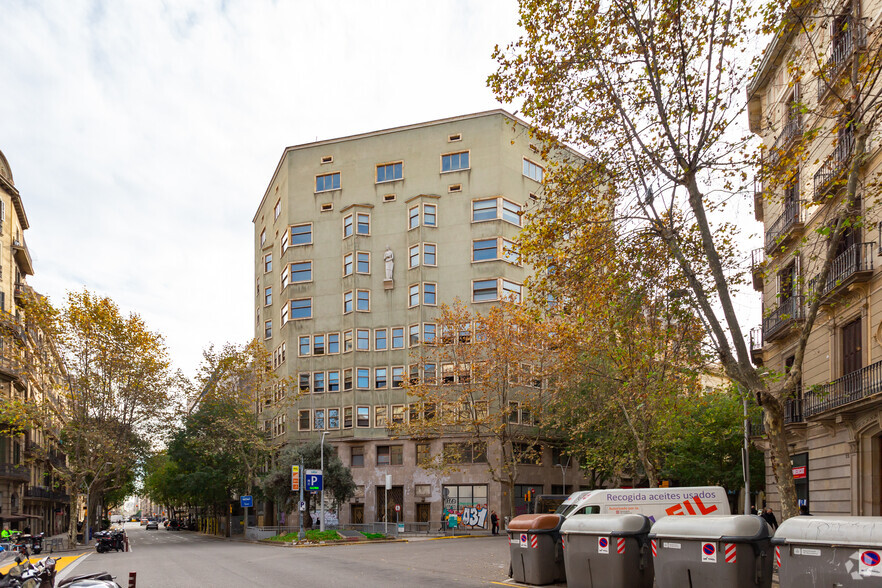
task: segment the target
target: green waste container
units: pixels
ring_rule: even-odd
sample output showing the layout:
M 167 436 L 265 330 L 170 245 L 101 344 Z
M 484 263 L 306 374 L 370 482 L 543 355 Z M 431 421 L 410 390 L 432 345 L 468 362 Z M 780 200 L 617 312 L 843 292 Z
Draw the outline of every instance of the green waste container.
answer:
M 840 586 L 882 587 L 882 516 L 869 517 L 852 516 L 834 517 L 797 516 L 782 522 L 772 539 L 779 576 L 780 588 L 808 588 Z
M 654 569 L 657 588 L 681 588 L 685 586 L 693 588 L 770 588 L 772 580 L 772 564 L 771 529 L 762 518 L 752 515 L 731 515 L 709 516 L 683 515 L 665 517 L 654 523 L 649 536 L 654 557 Z
M 560 515 L 550 514 L 519 515 L 510 521 L 507 528 L 510 548 L 512 579 L 518 582 L 536 585 L 545 585 L 566 579 L 560 536 L 560 529 L 564 519 Z
M 653 564 L 648 537 L 652 523 L 646 516 L 638 514 L 612 515 L 584 514 L 569 517 L 562 525 L 561 532 L 568 588 L 653 588 Z

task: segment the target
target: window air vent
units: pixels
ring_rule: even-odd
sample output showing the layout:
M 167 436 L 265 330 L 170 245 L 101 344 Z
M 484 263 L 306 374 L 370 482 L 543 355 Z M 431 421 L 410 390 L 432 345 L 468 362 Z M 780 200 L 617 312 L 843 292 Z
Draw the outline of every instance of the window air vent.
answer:
M 333 163 L 334 159 L 333 156 L 323 156 L 321 159 L 321 164 L 326 164 Z
M 385 194 L 383 197 L 383 201 L 386 202 L 392 202 L 396 200 L 396 194 Z
M 325 203 L 321 205 L 321 211 L 324 212 L 332 211 L 334 207 L 333 208 L 333 203 Z
M 459 141 L 463 138 L 461 134 L 452 134 L 448 136 L 448 142 L 454 142 Z
M 452 193 L 461 192 L 462 190 L 462 185 L 460 184 L 453 184 L 448 186 L 448 193 Z

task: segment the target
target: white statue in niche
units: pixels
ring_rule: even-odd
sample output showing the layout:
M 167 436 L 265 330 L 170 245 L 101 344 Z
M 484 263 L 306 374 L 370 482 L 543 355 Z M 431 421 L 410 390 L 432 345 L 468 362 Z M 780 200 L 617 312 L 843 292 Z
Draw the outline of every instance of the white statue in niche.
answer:
M 394 255 L 388 244 L 384 254 L 385 270 L 385 280 L 393 280 Z

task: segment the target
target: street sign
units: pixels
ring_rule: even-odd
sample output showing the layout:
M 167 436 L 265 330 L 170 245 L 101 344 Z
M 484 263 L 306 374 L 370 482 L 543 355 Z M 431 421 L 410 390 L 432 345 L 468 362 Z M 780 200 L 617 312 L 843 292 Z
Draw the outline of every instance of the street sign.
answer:
M 305 512 L 306 510 L 306 502 L 304 501 L 300 501 L 299 504 L 299 509 L 301 512 Z
M 240 506 L 244 508 L 247 507 L 253 507 L 253 498 L 250 494 L 246 496 L 240 496 Z
M 292 465 L 292 491 L 299 491 L 300 485 L 300 474 L 298 465 Z
M 397 504 L 396 504 L 394 508 L 396 512 L 400 512 L 401 510 L 401 505 Z
M 385 489 L 388 490 L 392 489 L 392 478 L 391 474 L 386 474 L 385 477 Z
M 308 469 L 305 472 L 305 478 L 306 490 L 311 491 L 322 491 L 323 487 L 322 470 Z

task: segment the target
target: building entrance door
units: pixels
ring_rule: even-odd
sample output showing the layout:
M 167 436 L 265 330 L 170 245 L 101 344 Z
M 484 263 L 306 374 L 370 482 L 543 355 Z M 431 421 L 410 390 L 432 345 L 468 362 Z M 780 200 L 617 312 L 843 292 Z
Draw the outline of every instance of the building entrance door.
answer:
M 351 524 L 364 524 L 364 504 L 350 504 L 350 520 Z
M 417 503 L 416 506 L 416 518 L 417 522 L 426 523 L 430 522 L 430 504 L 426 503 Z
M 403 505 L 404 494 L 404 490 L 403 486 L 393 486 L 388 492 L 388 507 L 386 507 L 385 498 L 387 492 L 383 486 L 376 487 L 377 497 L 377 522 L 381 522 L 388 521 L 394 523 L 396 519 L 395 505 Z M 403 508 L 397 513 L 398 521 L 404 521 L 404 512 Z M 386 514 L 387 519 L 384 516 L 384 510 Z
M 861 319 L 859 318 L 843 326 L 842 330 L 843 370 L 843 392 L 846 396 L 845 402 L 859 399 L 862 389 L 862 378 L 856 372 L 862 368 L 861 337 Z

